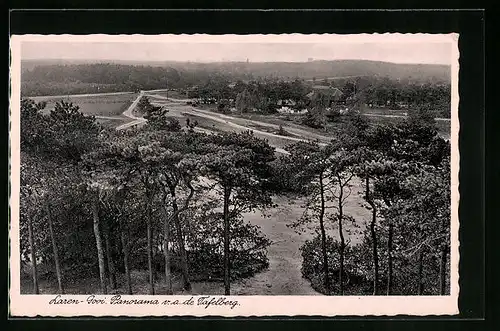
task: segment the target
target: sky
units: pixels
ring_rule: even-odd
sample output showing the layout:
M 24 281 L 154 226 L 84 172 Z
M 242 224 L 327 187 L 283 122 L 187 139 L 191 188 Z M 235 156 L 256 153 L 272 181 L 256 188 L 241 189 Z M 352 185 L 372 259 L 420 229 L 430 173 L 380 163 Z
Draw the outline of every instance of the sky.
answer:
M 37 38 L 21 42 L 21 59 L 81 59 L 104 60 L 145 61 L 180 61 L 203 62 L 236 61 L 267 62 L 305 62 L 310 59 L 323 60 L 356 59 L 403 63 L 450 64 L 452 52 L 451 42 L 443 39 L 393 37 L 389 38 L 361 38 L 357 36 L 350 38 L 308 38 L 305 34 L 300 38 L 279 38 L 279 35 L 274 35 L 275 39 L 257 38 L 222 38 L 216 35 L 209 38 L 174 38 L 152 39 L 135 37 L 123 38 L 67 38 Z

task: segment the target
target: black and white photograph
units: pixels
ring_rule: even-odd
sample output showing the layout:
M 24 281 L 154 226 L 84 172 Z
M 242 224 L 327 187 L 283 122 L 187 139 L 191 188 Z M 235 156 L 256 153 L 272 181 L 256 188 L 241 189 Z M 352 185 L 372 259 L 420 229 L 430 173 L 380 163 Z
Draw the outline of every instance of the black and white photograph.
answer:
M 153 36 L 59 35 L 14 36 L 11 40 L 11 116 L 11 305 L 35 315 L 121 314 L 135 309 L 139 315 L 184 314 L 248 315 L 285 312 L 285 306 L 302 297 L 292 314 L 328 314 L 328 302 L 335 302 L 337 311 L 369 313 L 411 313 L 412 303 L 416 314 L 457 312 L 458 282 L 458 34 L 307 35 L 277 35 L 161 35 Z M 22 297 L 40 298 L 40 307 L 23 304 Z

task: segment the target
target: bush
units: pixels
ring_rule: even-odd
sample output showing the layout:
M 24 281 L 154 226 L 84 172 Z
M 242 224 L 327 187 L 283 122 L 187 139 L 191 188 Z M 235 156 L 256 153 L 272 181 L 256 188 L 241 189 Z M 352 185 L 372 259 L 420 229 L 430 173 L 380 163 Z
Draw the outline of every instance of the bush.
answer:
M 274 114 L 278 113 L 277 108 L 278 110 L 278 107 L 276 103 L 268 102 L 265 106 L 264 108 L 263 106 L 264 113 L 269 114 Z
M 189 271 L 193 280 L 198 281 L 205 280 L 222 281 L 224 273 L 223 246 L 223 222 L 221 213 L 213 212 L 198 218 L 192 229 L 187 241 Z M 231 240 L 230 247 L 230 255 L 231 267 L 230 265 L 231 280 L 239 279 L 253 276 L 256 273 L 268 268 L 269 262 L 266 254 L 267 248 L 270 243 L 260 231 L 258 227 L 244 222 L 241 218 L 231 220 L 230 236 Z
M 230 105 L 228 100 L 220 100 L 217 106 L 217 110 L 220 112 L 225 113 L 229 113 L 230 111 Z
M 308 126 L 312 128 L 320 129 L 324 128 L 324 122 L 320 117 L 309 112 L 302 117 L 302 124 Z
M 328 110 L 325 115 L 328 121 L 330 122 L 334 122 L 338 120 L 341 116 L 340 108 L 336 107 L 335 108 Z
M 345 250 L 345 257 L 344 266 L 346 283 L 344 283 L 344 294 L 351 295 L 371 295 L 373 291 L 373 278 L 372 245 L 370 237 L 366 232 L 363 241 L 355 246 L 347 246 Z M 393 295 L 418 295 L 418 281 L 419 253 L 410 257 L 402 255 L 395 250 L 393 260 L 393 286 L 392 291 Z M 313 288 L 322 293 L 328 293 L 324 287 L 324 277 L 322 265 L 321 241 L 318 235 L 313 240 L 307 241 L 301 248 L 303 260 L 302 269 L 303 277 L 309 280 Z M 439 295 L 439 258 L 435 252 L 424 250 L 422 282 L 424 295 Z M 339 274 L 339 243 L 328 236 L 327 241 L 327 247 L 329 267 L 329 273 L 332 285 L 330 290 L 332 295 L 339 292 L 338 278 Z M 385 293 L 387 285 L 387 244 L 386 237 L 379 232 L 378 243 L 379 271 L 379 280 L 378 284 L 379 294 Z M 395 244 L 404 239 L 395 237 Z
M 148 120 L 148 126 L 154 130 L 164 130 L 172 132 L 179 132 L 182 128 L 181 124 L 177 118 L 163 115 L 163 116 L 157 118 L 153 120 Z
M 280 135 L 285 136 L 289 136 L 290 134 L 285 130 L 281 124 L 280 123 L 279 128 L 277 134 Z
M 270 180 L 266 182 L 266 189 L 267 189 L 278 194 L 288 193 L 295 194 L 305 194 L 306 185 L 303 183 L 309 181 L 309 178 L 304 179 L 296 174 L 300 171 L 298 164 L 291 162 L 289 156 L 280 155 L 270 163 L 272 176 L 271 175 Z
M 339 256 L 340 243 L 331 237 L 327 237 L 326 243 L 329 269 L 328 270 L 331 282 L 330 290 L 324 287 L 323 260 L 321 250 L 321 241 L 320 236 L 316 236 L 313 240 L 308 240 L 301 248 L 303 261 L 301 270 L 303 277 L 309 280 L 313 288 L 319 292 L 325 294 L 332 294 L 339 293 L 339 288 L 340 265 Z M 372 285 L 363 269 L 356 263 L 356 256 L 360 255 L 360 247 L 356 246 L 348 246 L 345 248 L 344 271 L 344 294 L 355 295 L 368 295 L 372 293 Z

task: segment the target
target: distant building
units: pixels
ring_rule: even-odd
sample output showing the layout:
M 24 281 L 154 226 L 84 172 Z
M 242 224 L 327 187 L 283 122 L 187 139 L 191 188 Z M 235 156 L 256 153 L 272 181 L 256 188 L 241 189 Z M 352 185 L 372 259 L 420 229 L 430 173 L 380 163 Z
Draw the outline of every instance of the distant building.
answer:
M 312 87 L 313 90 L 308 94 L 307 93 L 307 97 L 311 100 L 316 96 L 314 95 L 321 94 L 326 95 L 330 100 L 332 102 L 338 102 L 342 100 L 343 94 L 338 88 L 327 86 L 317 85 Z
M 278 106 L 296 106 L 296 102 L 294 100 L 288 99 L 284 99 L 286 100 L 278 100 L 277 103 Z
M 287 106 L 282 106 L 282 107 L 277 109 L 277 112 L 281 114 L 304 114 L 308 112 L 307 109 L 298 110 L 291 108 Z
M 283 114 L 293 114 L 294 112 L 294 110 L 286 106 L 282 106 L 282 107 L 277 109 L 277 112 Z
M 308 62 L 310 62 L 314 61 L 314 58 L 308 58 Z

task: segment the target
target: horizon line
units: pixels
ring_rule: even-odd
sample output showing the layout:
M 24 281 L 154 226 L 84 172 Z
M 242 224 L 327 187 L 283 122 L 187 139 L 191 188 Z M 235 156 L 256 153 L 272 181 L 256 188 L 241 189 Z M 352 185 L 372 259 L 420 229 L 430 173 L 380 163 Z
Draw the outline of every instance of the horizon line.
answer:
M 26 59 L 21 59 L 21 61 L 71 61 L 94 61 L 102 63 L 119 61 L 126 62 L 165 63 L 171 62 L 174 63 L 193 63 L 200 64 L 223 63 L 301 63 L 324 62 L 347 61 L 356 61 L 373 62 L 406 65 L 418 65 L 451 66 L 451 64 L 443 63 L 408 62 L 395 62 L 366 59 L 355 59 L 351 58 L 339 59 L 315 59 L 310 61 L 306 60 L 294 61 L 256 61 L 236 60 L 214 60 L 210 61 L 192 60 L 150 60 L 128 59 L 106 59 L 84 58 L 28 58 Z

